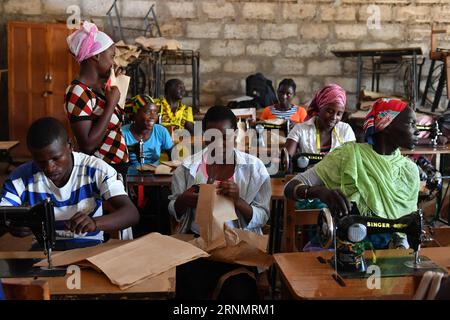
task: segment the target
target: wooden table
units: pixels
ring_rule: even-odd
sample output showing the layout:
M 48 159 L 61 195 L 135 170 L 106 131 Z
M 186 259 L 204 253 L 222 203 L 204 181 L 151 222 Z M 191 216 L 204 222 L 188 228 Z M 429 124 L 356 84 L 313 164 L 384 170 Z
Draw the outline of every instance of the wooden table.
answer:
M 151 173 L 145 173 L 147 172 L 141 173 L 137 172 L 135 173 L 128 173 L 127 176 L 127 185 L 130 186 L 136 185 L 151 186 L 171 186 L 172 179 L 172 175 L 155 175 Z
M 10 155 L 10 150 L 17 146 L 19 143 L 19 141 L 0 141 L 0 161 L 5 161 L 10 164 L 12 163 L 12 159 Z
M 408 155 L 423 154 L 433 155 L 450 154 L 450 144 L 445 144 L 447 145 L 438 145 L 435 149 L 433 146 L 429 145 L 419 145 L 415 146 L 415 148 L 411 150 L 407 149 L 401 149 L 401 153 L 404 155 Z
M 19 144 L 19 141 L 0 141 L 0 151 L 8 151 Z
M 49 285 L 51 299 L 165 299 L 174 298 L 175 294 L 175 268 L 153 278 L 144 281 L 126 290 L 120 290 L 118 286 L 113 285 L 105 275 L 88 268 L 81 270 L 81 282 L 80 289 L 69 289 L 67 286 L 67 281 L 70 276 L 70 273 L 64 277 L 38 277 L 37 280 L 46 280 Z M 44 258 L 43 252 L 0 252 L 0 259 L 15 259 L 38 258 Z
M 418 100 L 418 85 L 417 56 L 423 55 L 420 47 L 414 47 L 410 48 L 376 49 L 341 50 L 330 51 L 337 57 L 348 58 L 357 58 L 356 90 L 357 98 L 357 109 L 360 105 L 360 95 L 363 72 L 363 57 L 370 57 L 372 62 L 372 67 L 371 71 L 372 75 L 372 91 L 379 88 L 379 76 L 384 72 L 380 69 L 380 62 L 384 59 L 389 59 L 390 63 L 395 62 L 396 64 L 403 63 L 404 57 L 411 57 L 409 61 L 410 67 L 411 86 L 408 100 L 413 104 L 415 110 L 415 105 Z M 375 80 L 377 83 L 377 88 L 375 88 Z M 391 58 L 399 58 L 393 60 Z
M 441 155 L 444 154 L 450 154 L 450 144 L 445 144 L 447 145 L 439 145 L 436 147 L 434 147 L 430 145 L 419 145 L 415 146 L 415 148 L 411 150 L 407 149 L 401 149 L 401 154 L 404 155 L 422 155 L 420 154 L 429 155 L 436 155 L 435 164 L 436 169 L 439 171 L 441 170 Z
M 418 277 L 410 276 L 381 278 L 381 289 L 369 289 L 367 286 L 367 279 L 344 279 L 346 286 L 344 287 L 340 286 L 332 277 L 334 271 L 328 263 L 324 264 L 320 263 L 316 258 L 319 256 L 330 259 L 333 253 L 328 251 L 321 252 L 310 252 L 280 253 L 274 255 L 277 268 L 280 272 L 285 292 L 295 299 L 411 299 L 415 292 L 420 280 Z M 426 256 L 444 268 L 450 269 L 450 247 L 440 247 L 436 248 L 422 248 L 421 255 Z M 411 250 L 377 250 L 377 257 L 386 256 L 406 255 L 410 254 Z

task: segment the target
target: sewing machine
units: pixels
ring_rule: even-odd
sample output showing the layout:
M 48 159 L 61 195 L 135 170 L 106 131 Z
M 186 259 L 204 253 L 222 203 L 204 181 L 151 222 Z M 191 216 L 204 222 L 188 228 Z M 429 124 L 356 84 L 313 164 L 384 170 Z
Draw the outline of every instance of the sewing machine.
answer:
M 406 233 L 408 242 L 414 253 L 414 259 L 407 264 L 406 266 L 416 269 L 420 267 L 419 253 L 421 244 L 423 240 L 423 219 L 422 212 L 419 210 L 395 220 L 381 218 L 376 216 L 362 216 L 358 214 L 352 214 L 341 217 L 333 217 L 329 210 L 325 209 L 320 212 L 318 219 L 318 227 L 321 244 L 324 248 L 335 247 L 335 255 L 332 261 L 337 273 L 343 272 L 358 273 L 365 273 L 367 269 L 366 262 L 363 255 L 365 247 L 357 249 L 357 244 L 361 243 L 368 235 L 387 233 Z
M 325 155 L 324 154 L 304 153 L 298 153 L 293 156 L 291 160 L 293 167 L 293 172 L 302 172 L 306 171 L 309 167 L 319 162 L 323 159 Z
M 298 153 L 291 157 L 288 153 L 286 148 L 282 148 L 280 155 L 280 162 L 282 165 L 282 170 L 287 174 L 297 173 L 306 171 L 309 167 L 319 162 L 323 159 L 325 155 L 321 154 L 305 153 Z
M 28 270 L 21 270 L 27 274 L 22 276 L 35 276 L 39 275 L 52 276 L 61 276 L 65 275 L 65 269 L 54 268 L 52 264 L 52 251 L 56 242 L 54 208 L 49 198 L 40 203 L 31 207 L 29 206 L 10 206 L 0 207 L 0 226 L 26 227 L 30 228 L 40 246 L 44 249 L 48 264 L 48 266 L 39 270 L 36 267 L 33 271 L 31 268 L 33 263 L 29 262 Z M 15 261 L 8 261 L 8 271 L 17 276 L 13 262 Z M 23 265 L 22 263 L 19 269 L 23 269 Z
M 142 169 L 145 163 L 145 160 L 152 159 L 148 156 L 150 155 L 149 153 L 145 154 L 144 147 L 144 143 L 143 139 L 139 139 L 138 143 L 131 145 L 127 146 L 129 153 L 133 153 L 135 154 L 141 170 L 138 172 L 143 172 Z
M 248 127 L 255 129 L 257 133 L 262 133 L 264 129 L 267 130 L 273 130 L 275 129 L 283 132 L 287 135 L 289 133 L 290 129 L 291 123 L 290 119 L 283 120 L 279 119 L 278 119 L 273 120 L 259 121 L 249 123 Z
M 416 125 L 417 130 L 419 131 L 426 132 L 430 132 L 430 137 L 431 145 L 435 148 L 437 147 L 438 143 L 438 137 L 442 135 L 443 134 L 440 130 L 439 126 L 438 121 L 434 121 L 432 124 L 426 125 Z

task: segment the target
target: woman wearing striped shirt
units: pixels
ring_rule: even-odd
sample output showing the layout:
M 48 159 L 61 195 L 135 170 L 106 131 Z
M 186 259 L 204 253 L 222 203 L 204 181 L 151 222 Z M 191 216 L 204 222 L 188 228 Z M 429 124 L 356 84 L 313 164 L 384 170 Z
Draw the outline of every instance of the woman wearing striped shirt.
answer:
M 264 120 L 276 119 L 277 118 L 285 120 L 289 119 L 292 122 L 298 123 L 303 122 L 307 114 L 305 108 L 296 105 L 292 103 L 292 101 L 296 94 L 296 86 L 295 82 L 291 79 L 283 79 L 280 83 L 278 87 L 277 93 L 278 99 L 278 103 L 271 106 L 266 107 L 263 111 L 261 115 L 261 119 Z

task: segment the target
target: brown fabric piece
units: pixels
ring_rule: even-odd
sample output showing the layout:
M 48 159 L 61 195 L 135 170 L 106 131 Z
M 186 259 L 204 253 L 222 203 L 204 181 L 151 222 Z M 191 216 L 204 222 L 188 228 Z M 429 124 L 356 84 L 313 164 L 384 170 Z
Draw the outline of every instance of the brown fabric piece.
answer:
M 58 264 L 65 263 L 74 264 L 87 262 L 93 265 L 108 277 L 112 283 L 118 286 L 123 290 L 140 283 L 145 280 L 156 276 L 177 266 L 202 257 L 208 257 L 207 253 L 186 242 L 178 240 L 172 237 L 162 235 L 158 233 L 152 233 L 130 242 L 120 241 L 109 245 L 105 244 L 90 248 L 79 249 L 67 251 L 59 254 L 55 254 L 54 258 Z
M 223 228 L 225 222 L 237 219 L 233 202 L 225 197 L 217 194 L 216 191 L 216 186 L 212 184 L 201 184 L 198 199 L 198 204 L 196 209 L 195 222 L 198 224 L 200 232 L 200 237 L 194 240 L 197 246 L 208 252 L 217 248 L 224 247 L 226 244 Z

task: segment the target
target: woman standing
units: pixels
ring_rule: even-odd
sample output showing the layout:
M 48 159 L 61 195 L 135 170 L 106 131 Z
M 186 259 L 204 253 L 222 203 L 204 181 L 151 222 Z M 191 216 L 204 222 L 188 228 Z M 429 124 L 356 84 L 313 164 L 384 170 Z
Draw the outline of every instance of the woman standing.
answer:
M 80 150 L 85 153 L 94 155 L 111 165 L 120 173 L 126 174 L 126 164 L 128 160 L 128 154 L 124 138 L 121 133 L 121 111 L 117 106 L 120 97 L 120 93 L 117 87 L 104 86 L 114 65 L 115 46 L 113 40 L 107 35 L 97 29 L 96 25 L 85 21 L 80 29 L 68 36 L 67 40 L 70 50 L 80 65 L 80 75 L 66 88 L 65 101 L 65 108 Z

